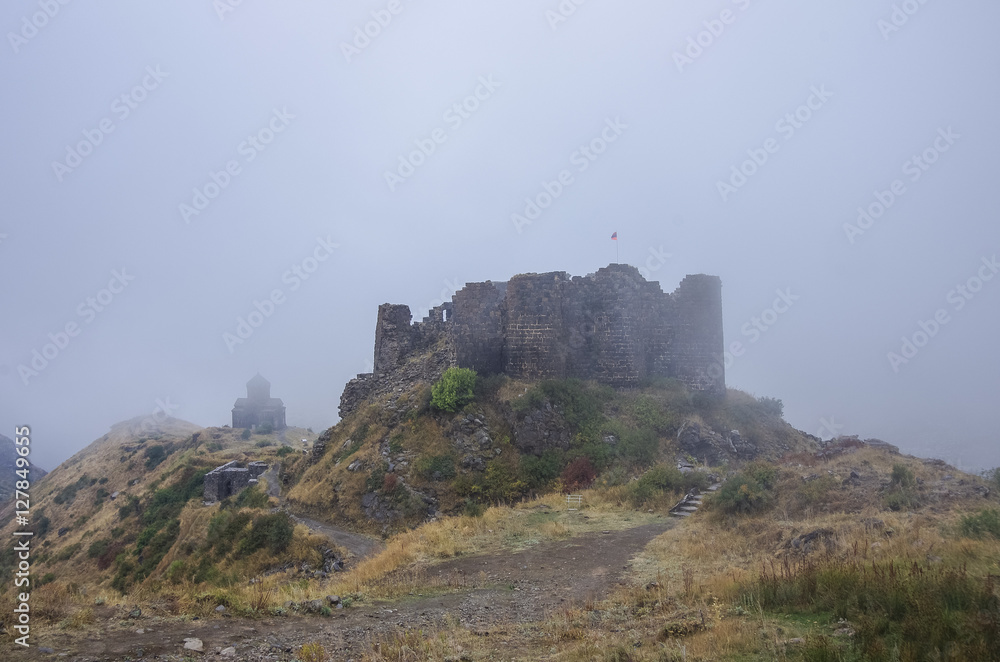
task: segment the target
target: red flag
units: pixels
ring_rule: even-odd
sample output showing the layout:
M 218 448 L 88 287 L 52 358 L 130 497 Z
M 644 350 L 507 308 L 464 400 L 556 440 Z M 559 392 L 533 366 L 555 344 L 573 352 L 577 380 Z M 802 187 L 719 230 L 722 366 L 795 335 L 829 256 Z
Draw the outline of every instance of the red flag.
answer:
M 617 232 L 614 232 L 611 237 L 612 240 L 617 240 L 618 237 Z

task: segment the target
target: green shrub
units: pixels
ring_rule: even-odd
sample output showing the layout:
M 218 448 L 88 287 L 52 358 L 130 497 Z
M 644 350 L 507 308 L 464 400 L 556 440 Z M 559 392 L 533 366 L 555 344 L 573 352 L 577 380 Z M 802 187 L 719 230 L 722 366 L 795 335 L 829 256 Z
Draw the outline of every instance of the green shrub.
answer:
M 264 435 L 273 433 L 273 425 L 269 422 L 257 426 L 256 433 Z
M 917 481 L 912 471 L 905 465 L 896 463 L 892 468 L 890 487 L 883 497 L 884 505 L 893 511 L 910 510 L 918 508 L 922 503 L 916 490 Z
M 172 583 L 176 584 L 183 580 L 187 570 L 185 562 L 181 560 L 175 560 L 169 566 L 165 574 L 166 579 Z
M 156 444 L 145 449 L 144 454 L 146 458 L 145 466 L 147 470 L 153 469 L 164 461 L 169 454 L 167 448 L 162 445 Z
M 974 515 L 963 516 L 960 522 L 960 531 L 963 536 L 980 539 L 986 537 L 992 537 L 1000 541 L 1000 510 L 992 509 L 985 509 Z
M 763 396 L 756 399 L 761 411 L 767 416 L 779 419 L 783 418 L 783 403 L 781 399 Z
M 632 415 L 640 427 L 651 429 L 658 433 L 665 433 L 675 425 L 669 413 L 651 397 L 647 395 L 639 395 L 632 408 Z
M 467 498 L 463 503 L 462 514 L 468 517 L 481 517 L 485 511 L 485 507 L 472 499 Z
M 205 552 L 214 551 L 214 558 L 222 558 L 231 551 L 234 541 L 242 539 L 246 529 L 252 519 L 249 513 L 239 513 L 221 510 L 210 519 L 204 547 Z
M 68 505 L 72 504 L 76 497 L 77 492 L 81 489 L 88 487 L 91 483 L 90 479 L 86 475 L 82 475 L 77 481 L 62 488 L 55 496 L 52 500 L 57 504 L 63 504 Z
M 450 480 L 456 476 L 455 459 L 453 455 L 449 454 L 425 456 L 418 459 L 414 466 L 415 470 L 426 480 Z
M 678 493 L 684 486 L 684 475 L 675 466 L 660 464 L 652 468 L 636 480 L 627 484 L 626 497 L 633 507 L 637 508 L 658 497 L 663 496 L 668 493 Z
M 773 490 L 777 477 L 777 472 L 776 468 L 764 462 L 756 461 L 748 464 L 743 470 L 727 480 L 716 495 L 715 501 L 724 512 L 731 514 L 751 514 L 764 511 L 772 505 L 774 500 Z
M 111 541 L 107 539 L 103 539 L 92 542 L 87 551 L 87 557 L 91 559 L 97 558 L 105 553 L 110 545 Z
M 519 467 L 521 480 L 531 489 L 540 489 L 548 485 L 558 477 L 565 462 L 564 455 L 561 451 L 550 449 L 543 452 L 541 456 L 525 455 L 521 457 Z
M 237 550 L 237 556 L 247 556 L 260 549 L 267 548 L 273 556 L 284 551 L 292 541 L 294 524 L 287 514 L 283 512 L 273 514 L 262 515 L 254 519 L 246 536 L 241 542 Z
M 904 488 L 916 486 L 916 480 L 912 470 L 905 465 L 901 464 L 894 464 L 892 469 L 891 478 L 892 485 L 902 487 Z
M 258 485 L 242 490 L 235 499 L 234 504 L 236 508 L 252 508 L 257 509 L 270 507 L 269 496 L 261 490 Z
M 58 562 L 68 560 L 74 556 L 82 548 L 82 543 L 77 542 L 67 546 L 53 557 L 53 561 Z
M 240 434 L 240 439 L 243 440 L 249 440 L 251 437 L 252 433 L 250 429 L 249 428 L 245 428 Z
M 640 429 L 638 430 L 625 430 L 621 435 L 618 446 L 621 457 L 627 461 L 640 466 L 651 464 L 659 454 L 659 439 L 653 429 Z
M 282 446 L 276 451 L 276 455 L 282 458 L 286 456 L 295 452 L 291 446 Z
M 255 443 L 255 447 L 260 448 L 274 446 L 276 442 L 270 439 L 260 439 Z
M 453 367 L 446 370 L 442 376 L 432 387 L 431 396 L 431 403 L 434 408 L 449 412 L 455 412 L 473 400 L 477 374 L 474 370 Z
M 564 379 L 560 380 L 544 380 L 529 389 L 527 393 L 511 402 L 515 412 L 522 413 L 541 408 L 547 403 L 557 406 L 562 410 L 565 420 L 576 429 L 588 431 L 604 419 L 602 411 L 605 402 L 614 397 L 614 391 L 608 387 L 592 386 L 578 379 Z
M 499 502 L 508 503 L 518 500 L 524 496 L 528 490 L 527 486 L 516 474 L 507 463 L 499 459 L 488 462 L 481 486 L 481 497 L 488 502 Z

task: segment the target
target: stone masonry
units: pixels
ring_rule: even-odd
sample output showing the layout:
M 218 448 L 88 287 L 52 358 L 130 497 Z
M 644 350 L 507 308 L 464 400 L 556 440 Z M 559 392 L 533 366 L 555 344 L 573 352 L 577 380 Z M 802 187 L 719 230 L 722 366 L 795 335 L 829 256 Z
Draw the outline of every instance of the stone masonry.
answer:
M 721 281 L 717 276 L 687 275 L 672 294 L 664 293 L 657 282 L 646 281 L 634 266 L 614 263 L 582 278 L 561 272 L 516 275 L 507 282 L 469 283 L 448 301 L 430 311 L 423 321 L 414 323 L 408 305 L 383 304 L 379 307 L 375 338 L 374 370 L 349 381 L 341 398 L 340 415 L 344 418 L 368 399 L 394 392 L 420 381 L 432 382 L 451 366 L 470 368 L 481 374 L 505 374 L 513 378 L 536 379 L 576 377 L 620 387 L 634 386 L 649 378 L 676 378 L 695 390 L 720 394 L 725 392 Z
M 247 487 L 257 484 L 259 476 L 266 472 L 269 465 L 263 462 L 251 462 L 244 468 L 239 467 L 237 461 L 232 461 L 216 468 L 204 476 L 204 501 L 210 503 L 217 502 L 237 494 Z

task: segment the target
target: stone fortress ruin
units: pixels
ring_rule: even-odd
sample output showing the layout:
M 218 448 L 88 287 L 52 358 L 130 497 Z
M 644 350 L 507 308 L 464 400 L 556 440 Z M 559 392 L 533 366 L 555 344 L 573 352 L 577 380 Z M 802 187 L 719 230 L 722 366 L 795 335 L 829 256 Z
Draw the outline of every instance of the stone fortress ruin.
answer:
M 518 274 L 506 282 L 468 283 L 448 301 L 430 310 L 424 321 L 413 323 L 408 305 L 384 304 L 379 307 L 375 332 L 374 372 L 359 375 L 348 383 L 340 400 L 340 417 L 345 417 L 370 398 L 399 393 L 419 381 L 434 382 L 449 367 L 471 368 L 483 375 L 498 374 L 527 379 L 572 378 L 590 379 L 617 387 L 634 386 L 649 378 L 675 378 L 694 390 L 723 395 L 725 388 L 721 279 L 707 275 L 687 275 L 673 293 L 664 293 L 657 282 L 647 281 L 634 266 L 614 263 L 590 275 L 570 277 L 566 272 Z
M 259 476 L 268 471 L 269 465 L 264 462 L 251 462 L 245 467 L 239 467 L 237 461 L 231 461 L 212 470 L 204 475 L 204 487 L 203 498 L 205 502 L 210 503 L 218 502 L 224 499 L 237 494 L 247 487 L 257 484 Z

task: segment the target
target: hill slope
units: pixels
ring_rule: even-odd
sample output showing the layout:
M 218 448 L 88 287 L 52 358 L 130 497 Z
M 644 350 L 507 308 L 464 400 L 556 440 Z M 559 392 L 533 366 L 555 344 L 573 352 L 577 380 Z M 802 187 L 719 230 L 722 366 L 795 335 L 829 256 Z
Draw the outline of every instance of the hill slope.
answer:
M 382 533 L 401 530 L 442 514 L 475 513 L 485 504 L 509 501 L 555 489 L 587 487 L 595 474 L 604 485 L 623 484 L 657 466 L 700 465 L 704 468 L 744 462 L 759 457 L 773 459 L 792 452 L 817 450 L 819 440 L 794 429 L 781 419 L 781 402 L 730 390 L 723 399 L 690 392 L 678 382 L 663 381 L 625 391 L 578 380 L 552 380 L 535 383 L 496 377 L 478 380 L 473 401 L 454 413 L 430 407 L 431 387 L 425 383 L 372 401 L 321 435 L 311 458 L 301 458 L 287 469 L 289 501 L 297 507 L 351 525 Z M 566 473 L 571 465 L 584 472 L 584 480 Z

